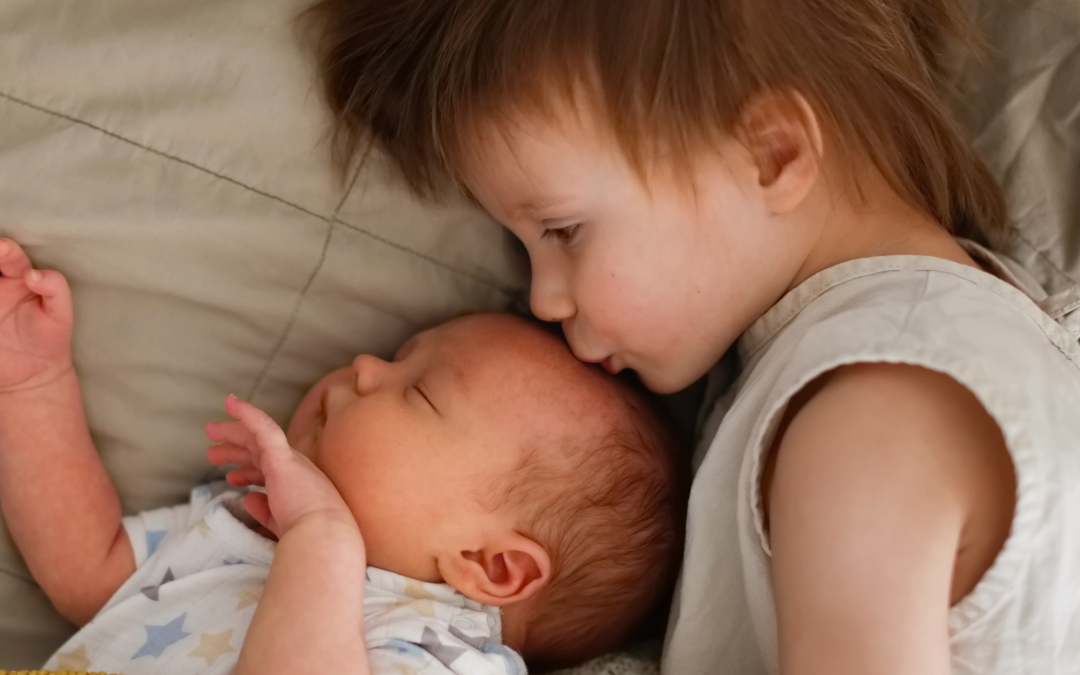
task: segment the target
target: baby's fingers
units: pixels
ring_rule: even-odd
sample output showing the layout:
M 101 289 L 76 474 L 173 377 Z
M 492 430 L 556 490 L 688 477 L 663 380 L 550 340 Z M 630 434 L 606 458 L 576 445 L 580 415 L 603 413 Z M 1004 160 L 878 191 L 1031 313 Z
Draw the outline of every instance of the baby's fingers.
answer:
M 37 270 L 31 269 L 24 275 L 24 282 L 29 290 L 41 297 L 41 305 L 46 314 L 55 320 L 69 323 L 72 318 L 72 304 L 70 291 L 66 280 L 62 274 L 53 270 Z M 4 276 L 8 276 L 5 271 Z
M 24 277 L 32 268 L 31 262 L 21 247 L 11 239 L 0 239 L 0 274 L 5 277 L 14 278 Z
M 258 522 L 264 527 L 276 536 L 280 538 L 281 534 L 269 507 L 268 498 L 266 494 L 259 492 L 251 492 L 245 496 L 242 503 L 246 511 Z
M 226 475 L 226 479 L 232 486 L 241 487 L 252 485 L 265 486 L 265 476 L 260 470 L 252 466 L 243 466 L 230 472 Z
M 250 449 L 254 446 L 254 436 L 241 422 L 211 422 L 206 425 L 205 429 L 207 437 L 213 442 L 218 443 L 229 443 Z
M 212 464 L 219 466 L 228 464 L 247 465 L 252 464 L 252 459 L 251 452 L 245 447 L 231 443 L 223 443 L 221 444 L 208 447 L 206 453 L 207 457 Z
M 262 451 L 273 451 L 277 452 L 290 450 L 285 434 L 272 418 L 264 412 L 253 405 L 242 400 L 231 394 L 226 400 L 226 411 L 235 418 L 250 431 Z

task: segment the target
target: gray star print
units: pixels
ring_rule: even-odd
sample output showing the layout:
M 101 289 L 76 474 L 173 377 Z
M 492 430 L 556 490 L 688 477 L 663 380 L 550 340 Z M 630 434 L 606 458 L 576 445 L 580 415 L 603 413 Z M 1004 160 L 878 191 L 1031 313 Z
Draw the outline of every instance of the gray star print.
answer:
M 171 568 L 168 568 L 161 582 L 157 585 L 142 587 L 141 592 L 148 598 L 155 602 L 159 601 L 159 591 L 161 587 L 175 579 L 174 575 Z
M 451 646 L 442 643 L 438 635 L 428 627 L 425 626 L 421 637 L 420 646 L 435 657 L 439 661 L 449 668 L 454 661 L 468 650 Z
M 451 625 L 449 631 L 452 635 L 466 644 L 482 652 L 484 652 L 488 642 L 488 638 L 476 637 L 471 637 L 467 635 L 455 626 Z

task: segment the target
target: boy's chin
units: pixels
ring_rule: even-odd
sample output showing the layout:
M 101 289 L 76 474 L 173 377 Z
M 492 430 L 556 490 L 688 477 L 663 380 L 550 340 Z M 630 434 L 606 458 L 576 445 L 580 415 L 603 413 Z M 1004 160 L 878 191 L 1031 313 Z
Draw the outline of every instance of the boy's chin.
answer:
M 676 393 L 685 389 L 696 381 L 696 379 L 687 377 L 681 377 L 676 373 L 655 373 L 648 370 L 635 370 L 636 375 L 643 386 L 652 392 L 659 395 L 667 395 Z

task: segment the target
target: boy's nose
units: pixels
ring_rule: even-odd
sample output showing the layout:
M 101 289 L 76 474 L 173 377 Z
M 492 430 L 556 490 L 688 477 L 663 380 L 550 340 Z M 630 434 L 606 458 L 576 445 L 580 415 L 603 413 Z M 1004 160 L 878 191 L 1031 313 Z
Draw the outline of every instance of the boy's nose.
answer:
M 355 377 L 357 394 L 366 395 L 379 389 L 383 382 L 390 364 L 372 355 L 362 354 L 354 359 L 352 366 Z
M 536 317 L 544 321 L 555 322 L 561 322 L 571 318 L 576 314 L 576 305 L 572 296 L 568 291 L 564 283 L 550 275 L 540 275 L 535 269 L 530 294 L 530 306 Z

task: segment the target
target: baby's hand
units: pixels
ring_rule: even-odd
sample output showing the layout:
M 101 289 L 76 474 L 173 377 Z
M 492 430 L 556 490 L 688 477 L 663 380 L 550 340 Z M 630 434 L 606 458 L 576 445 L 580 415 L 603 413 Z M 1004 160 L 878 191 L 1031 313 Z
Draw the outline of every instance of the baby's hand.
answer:
M 290 447 L 283 431 L 267 414 L 250 404 L 230 395 L 226 400 L 226 411 L 238 422 L 214 422 L 205 426 L 208 439 L 219 444 L 209 447 L 206 454 L 214 465 L 237 464 L 241 466 L 227 474 L 226 479 L 234 486 L 258 485 L 266 487 L 267 493 L 252 492 L 245 497 L 244 506 L 251 515 L 279 539 L 302 519 L 310 517 L 328 517 L 356 524 L 355 520 L 339 493 L 324 473 L 307 458 Z
M 65 279 L 58 271 L 34 270 L 27 256 L 18 244 L 8 239 L 0 239 L 0 345 L 0 392 L 18 391 L 40 387 L 56 380 L 72 368 L 70 345 L 73 319 L 70 291 Z

